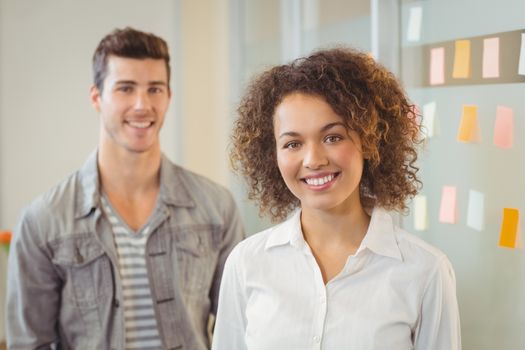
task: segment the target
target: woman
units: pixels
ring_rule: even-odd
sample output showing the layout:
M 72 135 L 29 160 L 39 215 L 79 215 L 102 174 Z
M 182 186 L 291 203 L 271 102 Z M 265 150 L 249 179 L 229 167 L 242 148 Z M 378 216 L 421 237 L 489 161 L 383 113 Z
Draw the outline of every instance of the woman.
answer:
M 455 350 L 461 348 L 458 310 L 455 292 L 455 277 L 450 262 L 442 252 L 396 226 L 388 211 L 406 211 L 406 199 L 415 195 L 420 183 L 416 176 L 416 146 L 419 140 L 419 127 L 414 110 L 394 76 L 363 53 L 341 48 L 316 52 L 311 56 L 266 71 L 253 81 L 241 103 L 233 134 L 232 160 L 235 168 L 247 178 L 251 198 L 258 201 L 261 211 L 276 220 L 287 220 L 240 243 L 228 257 L 222 281 L 213 349 L 220 350 L 316 349 L 351 350 L 389 349 Z

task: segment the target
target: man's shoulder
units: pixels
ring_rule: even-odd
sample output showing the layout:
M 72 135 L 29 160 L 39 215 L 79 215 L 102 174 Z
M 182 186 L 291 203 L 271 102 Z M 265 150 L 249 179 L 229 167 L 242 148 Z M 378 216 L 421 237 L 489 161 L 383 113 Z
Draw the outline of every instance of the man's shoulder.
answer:
M 47 190 L 36 197 L 27 207 L 28 210 L 34 213 L 43 212 L 51 212 L 57 214 L 64 208 L 70 208 L 74 207 L 75 201 L 75 192 L 77 191 L 78 183 L 78 170 L 65 178 Z
M 220 200 L 230 199 L 231 195 L 230 191 L 224 186 L 216 182 L 205 176 L 192 171 L 170 161 L 169 161 L 164 164 L 168 165 L 168 169 L 162 170 L 171 173 L 171 176 L 162 176 L 166 181 L 170 182 L 169 186 L 176 186 L 178 181 L 182 182 L 182 185 L 188 190 L 189 194 L 197 199 L 204 197 L 204 198 Z

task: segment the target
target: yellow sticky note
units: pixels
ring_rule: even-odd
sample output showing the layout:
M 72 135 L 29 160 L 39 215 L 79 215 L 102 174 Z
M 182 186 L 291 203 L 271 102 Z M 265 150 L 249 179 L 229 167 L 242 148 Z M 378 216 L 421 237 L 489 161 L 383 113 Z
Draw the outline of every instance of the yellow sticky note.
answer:
M 443 186 L 440 207 L 439 221 L 443 223 L 447 223 L 454 224 L 457 222 L 457 214 L 456 187 L 450 186 Z
M 471 45 L 470 40 L 457 40 L 455 43 L 455 52 L 453 70 L 453 75 L 452 73 L 453 78 L 470 78 L 470 67 Z
M 483 40 L 483 53 L 482 70 L 482 74 L 483 78 L 497 78 L 500 76 L 499 69 L 499 38 L 497 37 L 495 38 L 488 38 Z
M 457 140 L 463 142 L 481 142 L 481 134 L 479 125 L 477 117 L 477 106 L 473 105 L 463 105 L 463 112 L 460 123 L 457 136 Z
M 511 108 L 503 106 L 497 106 L 497 112 L 494 130 L 494 135 L 493 140 L 494 144 L 502 148 L 512 148 L 513 142 L 513 111 Z
M 501 228 L 500 235 L 499 246 L 503 247 L 512 248 L 517 248 L 518 238 L 519 210 L 518 209 L 510 208 L 503 208 L 503 220 Z
M 418 231 L 425 231 L 428 227 L 427 204 L 427 199 L 425 195 L 416 195 L 413 202 L 414 208 L 414 229 Z
M 444 84 L 445 80 L 444 65 L 445 67 L 445 48 L 443 47 L 432 48 L 430 55 L 430 85 L 435 85 Z

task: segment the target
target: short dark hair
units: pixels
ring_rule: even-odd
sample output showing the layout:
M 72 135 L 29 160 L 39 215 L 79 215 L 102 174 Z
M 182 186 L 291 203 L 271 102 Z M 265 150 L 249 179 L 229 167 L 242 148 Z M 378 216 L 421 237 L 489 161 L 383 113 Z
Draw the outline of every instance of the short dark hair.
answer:
M 93 71 L 94 85 L 102 92 L 104 80 L 107 74 L 107 67 L 108 57 L 112 55 L 120 57 L 142 59 L 150 58 L 155 59 L 161 59 L 165 61 L 167 71 L 168 89 L 170 78 L 170 58 L 167 43 L 161 38 L 153 34 L 140 31 L 129 27 L 122 29 L 116 29 L 102 39 L 98 45 L 93 56 Z
M 277 165 L 273 120 L 276 107 L 290 94 L 300 93 L 322 97 L 345 122 L 348 129 L 356 131 L 361 138 L 365 160 L 360 186 L 360 197 L 366 207 L 376 206 L 401 211 L 406 210 L 406 199 L 415 195 L 421 184 L 416 175 L 418 169 L 415 165 L 417 154 L 416 146 L 420 141 L 420 127 L 414 105 L 410 102 L 401 86 L 393 74 L 364 53 L 348 48 L 341 47 L 317 52 L 307 57 L 298 59 L 289 64 L 277 66 L 262 73 L 252 81 L 238 108 L 238 117 L 234 124 L 232 138 L 231 159 L 234 170 L 244 175 L 248 183 L 249 198 L 258 201 L 261 214 L 269 214 L 275 221 L 283 219 L 301 203 L 286 186 Z

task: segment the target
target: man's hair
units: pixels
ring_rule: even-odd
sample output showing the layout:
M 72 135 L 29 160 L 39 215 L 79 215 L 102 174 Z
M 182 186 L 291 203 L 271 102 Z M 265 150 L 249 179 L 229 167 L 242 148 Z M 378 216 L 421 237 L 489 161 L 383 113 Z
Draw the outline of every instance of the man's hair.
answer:
M 269 214 L 275 221 L 283 219 L 301 203 L 287 187 L 280 173 L 277 163 L 273 120 L 276 107 L 290 94 L 300 93 L 323 98 L 344 121 L 348 130 L 353 130 L 358 133 L 361 139 L 365 161 L 360 186 L 360 197 L 365 207 L 378 206 L 387 209 L 403 211 L 407 209 L 405 200 L 415 195 L 421 183 L 416 176 L 418 169 L 415 165 L 417 154 L 416 146 L 420 141 L 420 127 L 414 106 L 410 102 L 395 76 L 365 54 L 348 48 L 339 48 L 319 51 L 307 57 L 298 59 L 289 64 L 274 67 L 256 77 L 251 83 L 238 108 L 238 118 L 235 122 L 232 137 L 231 159 L 234 170 L 244 175 L 248 183 L 248 197 L 258 202 L 261 214 Z
M 139 59 L 163 59 L 166 65 L 168 86 L 169 89 L 170 73 L 170 58 L 167 43 L 161 38 L 153 34 L 144 32 L 128 27 L 121 29 L 116 29 L 102 39 L 97 47 L 93 56 L 93 63 L 94 85 L 102 92 L 104 80 L 107 74 L 107 68 L 108 58 L 113 55 L 119 57 Z

